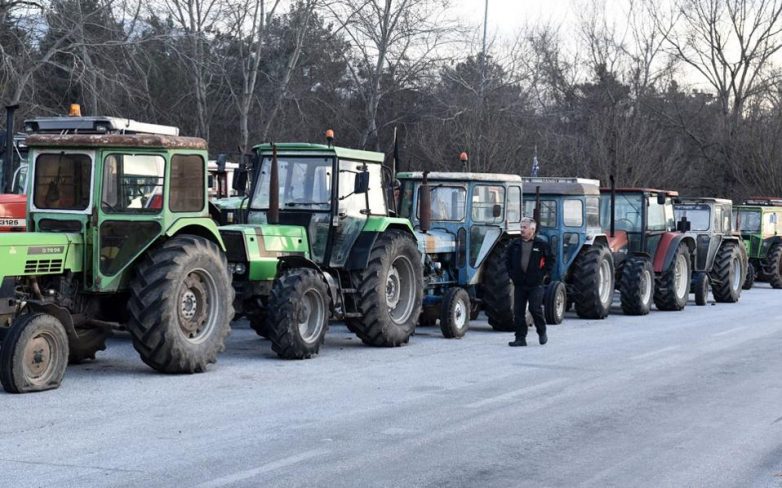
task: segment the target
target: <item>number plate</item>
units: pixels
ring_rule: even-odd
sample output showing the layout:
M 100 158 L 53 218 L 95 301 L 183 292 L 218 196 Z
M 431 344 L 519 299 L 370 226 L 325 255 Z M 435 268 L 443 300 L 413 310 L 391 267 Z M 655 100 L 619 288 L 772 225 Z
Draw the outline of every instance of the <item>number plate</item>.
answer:
M 0 227 L 26 227 L 26 220 L 22 219 L 18 219 L 0 218 Z

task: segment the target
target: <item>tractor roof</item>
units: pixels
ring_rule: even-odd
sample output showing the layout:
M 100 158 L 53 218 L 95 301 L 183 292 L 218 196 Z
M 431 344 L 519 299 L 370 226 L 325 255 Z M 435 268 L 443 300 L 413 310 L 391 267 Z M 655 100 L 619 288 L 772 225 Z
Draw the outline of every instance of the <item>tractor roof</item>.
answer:
M 734 203 L 729 199 L 709 197 L 679 197 L 675 203 L 687 204 L 696 203 L 711 203 L 730 204 Z
M 207 144 L 204 139 L 192 137 L 173 136 L 154 134 L 67 134 L 63 135 L 55 134 L 34 134 L 27 137 L 26 143 L 30 147 L 132 147 L 166 149 L 184 149 L 207 150 Z
M 678 197 L 678 191 L 663 190 L 659 189 L 647 188 L 617 188 L 614 190 L 618 193 L 650 193 L 657 194 L 662 193 L 669 197 Z M 604 187 L 600 189 L 601 193 L 606 194 L 610 193 L 612 189 Z
M 63 134 L 67 133 L 76 134 L 105 134 L 109 133 L 124 134 L 158 134 L 172 136 L 178 136 L 180 131 L 177 127 L 139 122 L 130 119 L 104 116 L 60 116 L 56 117 L 39 117 L 31 119 L 25 121 L 25 132 L 33 133 Z
M 760 206 L 782 206 L 782 198 L 776 197 L 770 197 L 754 196 L 756 197 L 751 197 L 743 202 L 743 205 Z
M 571 177 L 523 177 L 524 189 L 525 194 L 534 194 L 539 186 L 541 194 L 558 195 L 600 195 L 600 180 Z
M 427 176 L 428 180 L 447 181 L 476 181 L 506 183 L 521 183 L 523 179 L 519 176 L 510 174 L 461 172 L 429 172 Z M 401 180 L 423 180 L 423 172 L 399 172 L 396 177 Z
M 384 153 L 352 149 L 335 146 L 330 146 L 322 144 L 300 143 L 275 143 L 278 153 L 284 153 L 288 154 L 295 153 L 300 153 L 306 155 L 307 153 L 320 154 L 333 154 L 342 159 L 350 159 L 375 163 L 382 163 L 385 159 Z M 272 145 L 268 143 L 253 146 L 255 150 L 260 153 L 270 153 L 272 150 Z

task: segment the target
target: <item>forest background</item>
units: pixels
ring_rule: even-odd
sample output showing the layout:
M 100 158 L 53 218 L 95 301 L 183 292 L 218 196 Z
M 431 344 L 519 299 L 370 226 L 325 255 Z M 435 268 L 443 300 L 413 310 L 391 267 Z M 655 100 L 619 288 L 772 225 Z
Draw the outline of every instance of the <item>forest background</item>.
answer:
M 524 21 L 524 1 L 518 1 L 519 24 L 512 34 L 483 33 L 484 0 L 393 0 L 0 0 L 0 103 L 21 105 L 17 121 L 34 116 L 64 114 L 70 102 L 80 102 L 84 115 L 112 115 L 180 127 L 183 134 L 207 138 L 212 156 L 229 152 L 235 160 L 257 143 L 269 141 L 322 141 L 325 128 L 335 129 L 338 145 L 382 151 L 392 157 L 395 128 L 400 142 L 397 169 L 461 170 L 458 153 L 468 151 L 472 170 L 529 175 L 536 154 L 542 176 L 577 176 L 607 179 L 613 173 L 619 186 L 647 186 L 672 189 L 694 196 L 724 196 L 738 199 L 752 195 L 782 195 L 782 0 L 573 0 L 574 23 Z M 464 20 L 465 1 L 475 16 Z

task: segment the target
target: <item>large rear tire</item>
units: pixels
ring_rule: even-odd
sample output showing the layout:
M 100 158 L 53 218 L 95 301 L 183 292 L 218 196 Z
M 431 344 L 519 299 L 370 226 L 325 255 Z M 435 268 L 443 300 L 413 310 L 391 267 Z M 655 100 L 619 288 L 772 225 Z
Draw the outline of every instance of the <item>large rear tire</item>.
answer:
M 595 245 L 581 252 L 575 261 L 572 276 L 573 288 L 575 292 L 573 299 L 578 316 L 587 319 L 604 319 L 609 313 L 613 298 L 615 273 L 612 255 L 609 249 L 600 245 Z
M 515 330 L 513 305 L 514 301 L 514 287 L 505 263 L 505 254 L 510 245 L 510 241 L 503 241 L 497 245 L 487 259 L 483 272 L 482 295 L 483 309 L 487 317 L 489 325 L 496 331 L 510 332 Z
M 766 260 L 766 266 L 764 272 L 765 275 L 772 288 L 778 289 L 782 288 L 782 244 L 778 243 L 772 246 L 768 253 Z
M 651 264 L 648 259 L 637 257 L 632 257 L 627 259 L 623 267 L 619 285 L 621 300 L 621 305 L 623 312 L 627 315 L 645 315 L 649 313 L 651 308 L 652 298 L 654 294 L 654 272 Z
M 380 347 L 394 347 L 407 343 L 414 331 L 420 317 L 423 291 L 423 274 L 420 255 L 415 243 L 409 234 L 390 230 L 379 237 L 370 253 L 369 262 L 366 268 L 357 272 L 354 280 L 359 291 L 357 299 L 357 306 L 364 318 L 351 322 L 356 334 L 365 344 Z
M 654 303 L 658 310 L 665 311 L 678 311 L 684 309 L 688 301 L 691 282 L 691 260 L 688 246 L 684 243 L 680 243 L 677 249 L 672 262 L 668 269 L 664 270 L 661 276 L 657 278 L 654 296 Z
M 544 315 L 547 324 L 554 325 L 561 324 L 564 319 L 564 315 L 567 302 L 567 293 L 565 285 L 560 281 L 553 281 L 546 287 L 544 297 Z
M 742 280 L 742 255 L 736 243 L 732 242 L 726 242 L 720 248 L 715 260 L 711 275 L 714 278 L 712 287 L 712 291 L 715 301 L 726 303 L 737 303 L 740 297 L 743 283 Z
M 17 318 L 7 333 L 0 349 L 0 382 L 7 393 L 25 393 L 59 388 L 67 367 L 69 352 L 68 339 L 64 326 L 56 317 L 45 313 L 33 313 Z
M 218 353 L 224 349 L 225 337 L 230 333 L 230 322 L 233 317 L 234 292 L 225 256 L 216 244 L 199 236 L 183 235 L 169 240 L 160 247 L 149 252 L 136 267 L 136 275 L 131 285 L 131 297 L 129 303 L 130 320 L 127 325 L 135 348 L 144 362 L 155 370 L 166 373 L 195 373 L 205 371 L 210 363 L 216 362 Z
M 274 352 L 283 359 L 307 359 L 319 352 L 319 348 L 324 340 L 330 312 L 330 301 L 328 287 L 322 277 L 316 270 L 304 268 L 286 270 L 274 282 L 269 300 L 269 307 L 267 319 L 267 328 Z

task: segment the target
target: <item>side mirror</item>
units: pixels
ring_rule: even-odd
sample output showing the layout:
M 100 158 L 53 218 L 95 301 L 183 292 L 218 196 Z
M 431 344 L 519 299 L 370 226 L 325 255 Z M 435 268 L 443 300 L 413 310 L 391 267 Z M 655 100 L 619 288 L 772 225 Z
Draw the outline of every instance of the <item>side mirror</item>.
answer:
M 369 188 L 370 175 L 368 171 L 362 171 L 355 174 L 354 187 L 353 194 L 363 194 L 368 192 Z
M 498 204 L 494 204 L 492 208 L 492 214 L 493 218 L 498 218 L 501 216 L 502 212 L 502 206 Z
M 665 205 L 666 201 L 666 195 L 662 193 L 658 193 L 657 196 L 657 203 L 660 205 Z
M 677 222 L 677 224 L 676 228 L 678 232 L 685 233 L 691 230 L 691 223 L 686 217 L 682 217 L 682 219 Z

